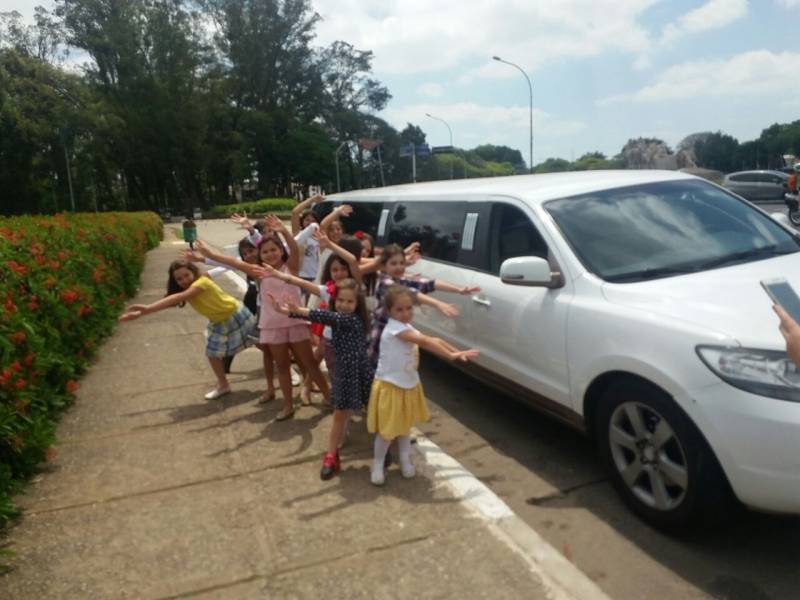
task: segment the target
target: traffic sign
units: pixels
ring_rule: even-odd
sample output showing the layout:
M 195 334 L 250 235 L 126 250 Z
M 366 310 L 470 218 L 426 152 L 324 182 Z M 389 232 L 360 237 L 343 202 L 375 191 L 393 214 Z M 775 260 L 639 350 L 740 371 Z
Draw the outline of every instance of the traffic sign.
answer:
M 411 156 L 413 152 L 413 146 L 412 144 L 408 144 L 400 147 L 399 152 L 399 156 L 402 157 Z
M 415 146 L 416 154 L 418 156 L 422 156 L 429 155 L 430 153 L 430 148 L 428 144 L 419 144 Z
M 453 146 L 440 146 L 431 148 L 432 154 L 453 154 L 454 150 Z

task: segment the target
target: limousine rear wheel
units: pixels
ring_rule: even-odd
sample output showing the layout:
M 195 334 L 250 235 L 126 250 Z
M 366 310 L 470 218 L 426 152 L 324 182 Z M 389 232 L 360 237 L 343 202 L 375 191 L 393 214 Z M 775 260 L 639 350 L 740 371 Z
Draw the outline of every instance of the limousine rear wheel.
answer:
M 663 391 L 644 382 L 629 380 L 621 380 L 609 387 L 601 396 L 596 423 L 596 431 L 602 457 L 614 486 L 629 506 L 646 521 L 657 527 L 674 529 L 687 526 L 704 517 L 708 506 L 715 502 L 722 509 L 728 485 L 712 452 L 692 422 Z

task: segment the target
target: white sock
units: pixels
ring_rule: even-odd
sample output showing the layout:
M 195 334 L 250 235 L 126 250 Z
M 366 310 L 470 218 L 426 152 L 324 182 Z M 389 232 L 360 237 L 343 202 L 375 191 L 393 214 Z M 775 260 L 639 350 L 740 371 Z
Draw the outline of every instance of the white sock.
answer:
M 399 436 L 397 439 L 398 450 L 399 454 L 399 460 L 401 464 L 410 464 L 411 441 L 410 436 Z
M 372 470 L 376 472 L 383 472 L 384 468 L 384 460 L 392 440 L 387 440 L 380 435 L 376 433 L 374 444 L 374 460 Z

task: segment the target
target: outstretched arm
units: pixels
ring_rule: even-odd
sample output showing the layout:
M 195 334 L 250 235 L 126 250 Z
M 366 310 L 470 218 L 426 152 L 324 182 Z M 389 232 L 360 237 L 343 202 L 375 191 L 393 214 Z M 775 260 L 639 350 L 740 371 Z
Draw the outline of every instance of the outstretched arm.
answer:
M 255 278 L 263 277 L 263 271 L 256 265 L 251 264 L 234 257 L 229 256 L 214 250 L 198 239 L 195 243 L 195 247 L 204 257 L 209 258 L 220 264 L 229 266 L 242 271 Z
M 127 307 L 125 311 L 117 320 L 124 321 L 134 320 L 142 316 L 163 310 L 170 307 L 178 305 L 191 299 L 204 292 L 201 288 L 191 287 L 179 293 L 167 296 L 151 304 L 133 304 Z
M 320 296 L 320 286 L 312 282 L 307 281 L 299 277 L 273 268 L 268 265 L 263 265 L 262 268 L 266 277 L 274 277 L 296 286 L 311 294 Z
M 302 229 L 302 225 L 300 219 L 301 214 L 308 208 L 324 200 L 324 196 L 317 194 L 296 205 L 293 209 L 291 215 L 291 227 L 293 235 L 297 235 Z
M 416 344 L 420 347 L 428 351 L 448 360 L 466 362 L 473 358 L 477 357 L 480 352 L 476 349 L 471 349 L 460 351 L 455 348 L 440 338 L 425 335 L 413 330 L 406 330 L 396 334 L 399 338 L 407 342 Z
M 333 209 L 323 220 L 320 224 L 320 229 L 327 234 L 330 226 L 336 220 L 341 217 L 346 217 L 352 215 L 352 206 L 344 204 Z
M 468 295 L 480 292 L 481 288 L 480 287 L 458 286 L 442 280 L 436 279 L 434 283 L 434 287 L 435 291 L 449 292 L 464 295 Z
M 458 316 L 460 311 L 455 304 L 447 303 L 443 302 L 424 293 L 418 292 L 415 296 L 419 304 L 433 307 L 440 311 L 445 316 L 450 317 L 454 317 Z

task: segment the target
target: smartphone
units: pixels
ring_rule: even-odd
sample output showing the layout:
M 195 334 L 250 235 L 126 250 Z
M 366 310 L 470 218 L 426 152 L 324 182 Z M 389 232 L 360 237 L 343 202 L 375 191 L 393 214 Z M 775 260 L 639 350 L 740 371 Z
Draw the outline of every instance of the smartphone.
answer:
M 760 282 L 763 288 L 773 301 L 784 309 L 795 321 L 800 323 L 800 298 L 786 279 L 780 278 L 763 280 Z

